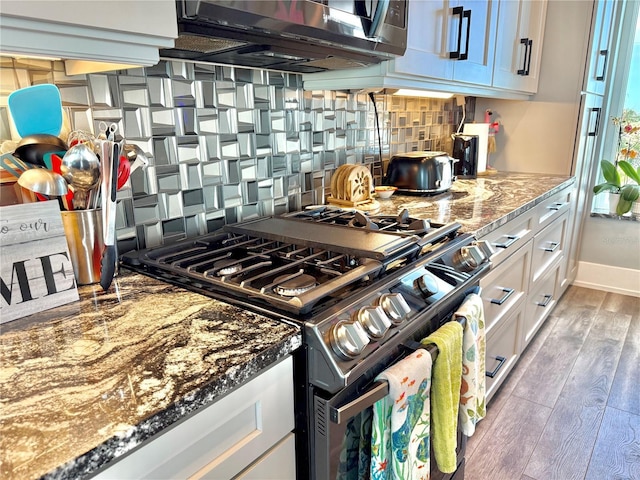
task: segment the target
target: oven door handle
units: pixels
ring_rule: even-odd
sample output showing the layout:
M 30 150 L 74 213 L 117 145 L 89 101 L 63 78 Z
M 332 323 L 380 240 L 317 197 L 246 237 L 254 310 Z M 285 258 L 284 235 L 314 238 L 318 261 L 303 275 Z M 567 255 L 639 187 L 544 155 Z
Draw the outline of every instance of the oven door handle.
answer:
M 388 395 L 389 391 L 389 384 L 385 381 L 375 382 L 372 388 L 356 399 L 340 407 L 329 406 L 330 419 L 333 423 L 342 424 L 357 414 L 363 411 Z
M 369 390 L 350 402 L 340 407 L 329 406 L 329 415 L 330 419 L 333 423 L 340 424 L 344 423 L 354 416 L 370 407 L 389 394 L 389 386 L 387 381 L 381 380 L 374 383 Z M 402 345 L 406 350 L 413 352 L 419 349 L 424 349 L 429 353 L 432 358 L 432 363 L 438 355 L 437 347 L 433 344 L 425 345 L 416 341 L 403 342 Z M 466 320 L 464 317 L 457 317 L 454 319 L 463 325 Z

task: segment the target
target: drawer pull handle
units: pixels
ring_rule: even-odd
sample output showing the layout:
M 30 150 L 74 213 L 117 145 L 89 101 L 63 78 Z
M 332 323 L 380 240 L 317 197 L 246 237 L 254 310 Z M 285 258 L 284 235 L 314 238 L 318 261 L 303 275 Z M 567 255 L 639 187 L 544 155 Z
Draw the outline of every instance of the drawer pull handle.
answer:
M 560 242 L 550 242 L 551 247 L 544 248 L 544 251 L 547 252 L 553 252 L 560 246 Z
M 507 235 L 508 241 L 504 243 L 499 243 L 495 244 L 495 247 L 500 248 L 506 249 L 520 239 L 520 236 L 516 235 Z
M 551 301 L 553 297 L 554 296 L 550 294 L 546 294 L 545 296 L 544 294 L 544 299 L 542 302 L 538 302 L 537 305 L 541 307 L 546 307 Z
M 493 358 L 499 362 L 498 364 L 493 371 L 489 372 L 490 371 L 486 371 L 485 374 L 487 377 L 494 378 L 502 367 L 506 361 L 506 358 L 501 356 L 497 356 Z
M 504 292 L 505 292 L 503 296 L 499 299 L 491 299 L 491 303 L 494 304 L 501 305 L 514 293 L 515 289 L 511 288 L 499 287 Z
M 560 202 L 556 202 L 547 207 L 547 208 L 551 210 L 557 211 L 564 207 L 564 206 L 568 204 L 567 202 L 564 203 Z

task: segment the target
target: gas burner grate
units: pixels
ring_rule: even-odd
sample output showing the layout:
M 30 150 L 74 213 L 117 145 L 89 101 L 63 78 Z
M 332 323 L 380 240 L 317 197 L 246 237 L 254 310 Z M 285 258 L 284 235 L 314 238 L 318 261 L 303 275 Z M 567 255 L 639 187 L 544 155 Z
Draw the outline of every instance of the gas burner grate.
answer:
M 300 212 L 295 212 L 286 216 L 290 218 L 305 221 L 373 230 L 404 236 L 417 235 L 423 235 L 443 226 L 442 224 L 434 224 L 427 220 L 410 217 L 407 209 L 403 209 L 398 215 L 377 215 L 364 213 L 360 211 L 321 206 Z
M 306 313 L 319 301 L 341 289 L 375 277 L 384 270 L 384 265 L 379 261 L 367 258 L 358 258 L 342 253 L 273 240 L 230 233 L 206 235 L 195 240 L 152 249 L 144 253 L 140 260 L 145 265 L 226 289 L 230 289 L 241 295 L 260 298 L 285 310 L 296 313 Z M 313 278 L 313 283 L 307 281 L 302 285 L 288 285 L 289 281 L 299 277 L 303 279 Z

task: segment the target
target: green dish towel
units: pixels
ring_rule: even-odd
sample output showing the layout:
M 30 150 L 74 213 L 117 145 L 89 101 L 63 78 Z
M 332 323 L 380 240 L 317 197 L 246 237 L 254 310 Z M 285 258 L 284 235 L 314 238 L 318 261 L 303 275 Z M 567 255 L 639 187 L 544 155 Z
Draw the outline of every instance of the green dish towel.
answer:
M 451 321 L 446 323 L 422 341 L 423 344 L 434 343 L 438 348 L 439 352 L 433 367 L 431 400 L 433 453 L 439 470 L 444 473 L 451 473 L 455 471 L 457 466 L 456 455 L 458 413 L 459 409 L 462 367 L 462 349 L 463 327 L 456 321 Z

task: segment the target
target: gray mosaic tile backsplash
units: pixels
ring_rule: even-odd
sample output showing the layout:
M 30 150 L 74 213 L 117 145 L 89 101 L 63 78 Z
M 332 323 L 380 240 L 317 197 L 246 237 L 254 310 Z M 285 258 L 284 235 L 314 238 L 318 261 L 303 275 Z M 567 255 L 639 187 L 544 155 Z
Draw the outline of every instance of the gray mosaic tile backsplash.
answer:
M 117 123 L 119 134 L 148 154 L 150 163 L 147 169 L 134 172 L 128 184 L 119 192 L 117 234 L 121 252 L 194 236 L 214 230 L 228 223 L 300 209 L 313 204 L 322 204 L 329 192 L 331 174 L 339 166 L 346 163 L 368 165 L 378 183 L 389 155 L 417 150 L 451 150 L 451 138 L 462 113 L 452 100 L 376 95 L 375 100 L 380 122 L 383 163 L 379 159 L 379 147 L 374 106 L 368 95 L 329 91 L 305 91 L 299 74 L 177 61 L 162 61 L 155 67 L 67 77 L 61 62 L 4 59 L 0 61 L 0 140 L 17 139 L 9 121 L 6 98 L 11 91 L 38 83 L 54 83 L 60 88 L 66 118 L 61 137 L 76 129 L 96 132 L 99 122 Z

